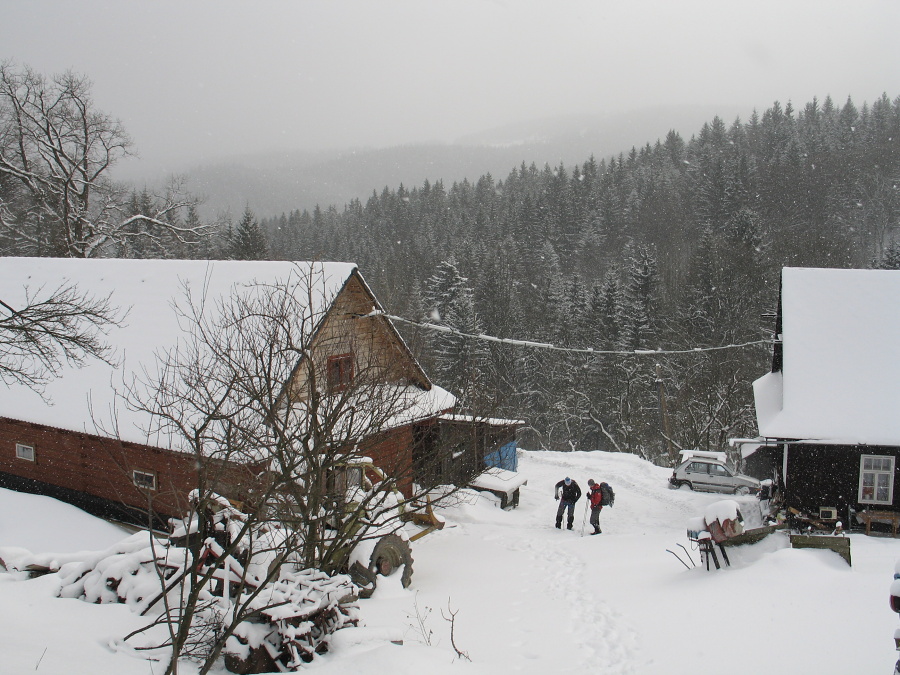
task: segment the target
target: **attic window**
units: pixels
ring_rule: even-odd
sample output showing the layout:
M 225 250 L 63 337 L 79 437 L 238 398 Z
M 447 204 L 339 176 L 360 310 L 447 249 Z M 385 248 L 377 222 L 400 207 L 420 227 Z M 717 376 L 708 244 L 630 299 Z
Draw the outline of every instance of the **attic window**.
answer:
M 329 357 L 327 364 L 327 382 L 329 390 L 334 391 L 339 391 L 344 389 L 352 383 L 354 374 L 354 360 L 352 354 L 343 354 Z
M 16 443 L 16 458 L 24 460 L 34 462 L 35 460 L 35 451 L 33 446 Z
M 894 456 L 885 456 L 862 455 L 860 462 L 859 503 L 864 504 L 893 504 L 894 465 Z
M 133 484 L 139 488 L 149 490 L 156 490 L 156 477 L 155 473 L 135 470 L 133 472 Z

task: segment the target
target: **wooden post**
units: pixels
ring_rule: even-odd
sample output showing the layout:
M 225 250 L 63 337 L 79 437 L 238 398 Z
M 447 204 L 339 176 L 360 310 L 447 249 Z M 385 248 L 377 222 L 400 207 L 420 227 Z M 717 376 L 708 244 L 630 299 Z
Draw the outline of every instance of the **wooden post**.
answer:
M 677 459 L 671 439 L 671 432 L 663 380 L 662 381 L 660 363 L 655 364 L 656 376 L 656 381 L 658 385 L 658 392 L 660 412 L 664 438 L 666 439 L 667 452 L 675 467 Z

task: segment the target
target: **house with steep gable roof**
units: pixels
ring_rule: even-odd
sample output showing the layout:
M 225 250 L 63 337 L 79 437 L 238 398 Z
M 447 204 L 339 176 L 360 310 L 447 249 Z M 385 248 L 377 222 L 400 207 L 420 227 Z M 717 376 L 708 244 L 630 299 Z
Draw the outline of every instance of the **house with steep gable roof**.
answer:
M 117 352 L 114 366 L 95 359 L 80 368 L 68 367 L 40 393 L 16 383 L 0 391 L 0 487 L 51 495 L 99 514 L 130 520 L 141 520 L 151 494 L 155 511 L 165 516 L 182 513 L 184 496 L 196 486 L 196 459 L 184 450 L 178 437 L 165 432 L 146 413 L 124 403 L 120 392 L 138 377 L 154 371 L 159 353 L 183 347 L 189 339 L 184 312 L 177 311 L 181 297 L 193 298 L 202 312 L 214 312 L 219 302 L 251 288 L 264 292 L 266 284 L 283 286 L 302 277 L 303 333 L 307 343 L 300 346 L 297 366 L 285 385 L 282 398 L 294 408 L 298 424 L 304 424 L 304 402 L 312 386 L 324 386 L 328 392 L 339 392 L 360 374 L 378 365 L 379 387 L 391 388 L 391 401 L 403 401 L 393 416 L 365 441 L 365 454 L 403 478 L 397 487 L 408 494 L 417 471 L 431 470 L 415 460 L 429 454 L 441 437 L 442 420 L 456 406 L 455 396 L 430 381 L 379 304 L 357 267 L 351 263 L 91 259 L 5 258 L 0 261 L 0 298 L 13 307 L 26 303 L 28 294 L 72 284 L 96 297 L 109 297 L 110 303 L 127 313 L 119 326 L 110 326 L 106 340 Z M 464 454 L 467 467 L 482 466 L 484 453 L 492 449 L 473 445 Z M 240 485 L 252 470 L 238 464 L 227 467 L 234 484 Z M 303 367 L 305 358 L 314 360 L 313 368 Z M 515 428 L 502 430 L 508 437 Z
M 832 515 L 850 527 L 860 522 L 859 514 L 866 511 L 900 512 L 900 486 L 897 471 L 900 457 L 900 271 L 883 270 L 783 268 L 772 370 L 753 383 L 760 447 L 754 452 L 769 454 L 787 506 L 813 516 Z

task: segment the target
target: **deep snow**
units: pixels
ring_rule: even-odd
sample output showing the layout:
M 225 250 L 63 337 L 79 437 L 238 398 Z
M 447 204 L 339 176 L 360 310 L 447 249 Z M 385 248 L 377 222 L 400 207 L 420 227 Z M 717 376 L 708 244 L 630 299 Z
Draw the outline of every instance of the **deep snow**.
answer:
M 666 489 L 669 470 L 655 467 L 634 456 L 605 453 L 520 452 L 520 470 L 528 479 L 517 510 L 501 511 L 489 494 L 472 494 L 470 503 L 443 512 L 448 527 L 415 542 L 413 586 L 402 590 L 396 577 L 384 581 L 372 599 L 360 601 L 365 627 L 337 632 L 332 651 L 305 669 L 323 675 L 454 673 L 529 673 L 572 672 L 589 668 L 594 672 L 647 674 L 744 673 L 889 673 L 896 658 L 891 637 L 900 623 L 887 604 L 896 559 L 900 558 L 900 540 L 851 535 L 853 568 L 831 551 L 791 550 L 780 532 L 753 546 L 730 550 L 732 567 L 722 570 L 686 569 L 666 549 L 683 553 L 676 543 L 687 545 L 686 522 L 722 498 L 738 500 L 749 528 L 760 522 L 756 499 Z M 24 582 L 0 573 L 0 649 L 6 674 L 38 672 L 43 675 L 144 675 L 161 672 L 161 666 L 108 646 L 142 622 L 124 606 L 96 605 L 54 598 L 57 582 L 53 576 Z M 54 500 L 0 491 L 0 546 L 24 546 L 36 552 L 105 548 L 124 533 Z M 602 536 L 581 536 L 585 500 L 578 502 L 575 532 L 554 529 L 553 484 L 568 474 L 585 486 L 588 478 L 608 481 L 616 490 L 616 504 L 601 513 Z M 455 642 L 472 660 L 459 660 L 450 644 L 449 623 L 441 617 L 455 611 Z M 429 647 L 417 626 L 420 618 L 432 633 Z M 403 647 L 389 643 L 402 637 Z

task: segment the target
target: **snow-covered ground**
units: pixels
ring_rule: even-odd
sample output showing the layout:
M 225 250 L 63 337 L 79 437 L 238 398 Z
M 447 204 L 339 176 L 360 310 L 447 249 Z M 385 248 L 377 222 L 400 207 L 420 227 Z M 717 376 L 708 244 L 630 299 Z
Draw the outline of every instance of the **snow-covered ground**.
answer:
M 337 632 L 331 652 L 305 668 L 320 675 L 585 672 L 620 673 L 827 674 L 890 673 L 896 657 L 892 637 L 900 622 L 888 605 L 888 591 L 900 550 L 900 540 L 852 535 L 852 568 L 832 551 L 791 550 L 780 532 L 753 546 L 730 549 L 732 567 L 721 570 L 687 569 L 665 549 L 684 553 L 686 521 L 723 496 L 666 489 L 669 471 L 651 465 L 633 456 L 604 453 L 520 452 L 520 469 L 528 477 L 517 511 L 502 512 L 488 496 L 473 496 L 470 504 L 443 512 L 449 526 L 414 543 L 415 571 L 412 588 L 402 589 L 394 578 L 384 581 L 372 599 L 360 602 L 365 627 Z M 0 573 L 0 672 L 52 675 L 144 675 L 161 672 L 161 667 L 109 646 L 143 622 L 124 606 L 97 605 L 55 598 L 54 576 L 22 582 Z M 21 546 L 36 552 L 104 548 L 124 536 L 123 531 L 52 500 L 0 490 L 0 546 Z M 575 531 L 555 530 L 554 483 L 569 475 L 585 487 L 588 478 L 608 481 L 616 490 L 616 504 L 601 513 L 602 536 L 581 536 L 585 500 L 578 503 Z M 759 512 L 754 497 L 738 498 L 749 528 L 759 523 Z M 455 643 L 472 661 L 458 659 L 450 640 L 449 612 L 455 612 Z M 402 647 L 389 641 L 403 638 Z

